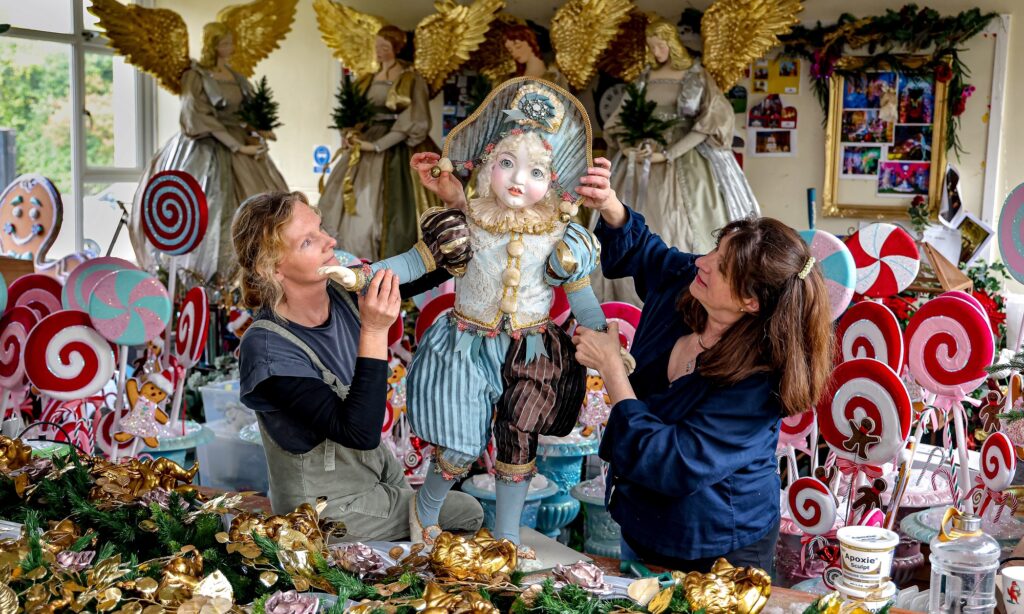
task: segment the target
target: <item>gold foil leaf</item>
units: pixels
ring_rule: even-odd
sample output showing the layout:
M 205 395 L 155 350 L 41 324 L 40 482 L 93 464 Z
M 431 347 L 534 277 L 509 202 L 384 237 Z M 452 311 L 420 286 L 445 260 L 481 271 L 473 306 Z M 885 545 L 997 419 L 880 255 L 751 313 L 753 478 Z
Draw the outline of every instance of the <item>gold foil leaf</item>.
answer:
M 220 570 L 215 570 L 196 585 L 193 594 L 208 597 L 212 599 L 225 599 L 233 602 L 233 591 L 230 583 Z
M 278 580 L 278 576 L 276 573 L 269 571 L 263 571 L 259 577 L 261 582 L 265 587 L 269 588 L 275 584 Z
M 645 606 L 658 594 L 660 587 L 657 578 L 645 578 L 632 582 L 627 589 L 627 593 L 638 605 Z
M 218 543 L 225 544 L 229 542 L 230 538 L 227 532 L 220 532 L 215 535 L 215 538 Z
M 5 584 L 0 584 L 0 614 L 15 614 L 18 609 L 18 599 L 16 594 L 10 587 Z
M 132 601 L 125 604 L 118 612 L 120 614 L 141 614 L 143 610 L 142 606 L 136 601 Z
M 143 577 L 136 581 L 135 586 L 136 590 L 144 595 L 149 596 L 157 590 L 158 586 L 158 582 L 154 579 L 150 577 Z
M 164 614 L 165 610 L 163 606 L 153 604 L 143 609 L 142 614 Z
M 673 594 L 674 586 L 662 590 L 647 604 L 648 611 L 652 614 L 660 614 L 668 609 Z

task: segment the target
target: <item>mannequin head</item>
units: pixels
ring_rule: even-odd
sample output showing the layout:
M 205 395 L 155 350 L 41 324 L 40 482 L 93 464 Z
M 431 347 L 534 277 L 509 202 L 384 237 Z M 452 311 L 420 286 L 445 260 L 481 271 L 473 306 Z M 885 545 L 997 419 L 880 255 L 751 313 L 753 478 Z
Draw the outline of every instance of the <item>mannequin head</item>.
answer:
M 505 33 L 505 46 L 517 65 L 517 73 L 521 74 L 526 63 L 531 59 L 541 57 L 541 52 L 535 33 L 529 26 L 519 24 L 508 27 Z
M 228 26 L 220 22 L 212 22 L 205 25 L 203 29 L 203 44 L 199 64 L 205 68 L 211 69 L 217 66 L 218 61 L 228 62 L 234 51 L 235 38 L 233 33 Z
M 479 193 L 486 198 L 492 198 L 499 204 L 508 209 L 527 209 L 546 201 L 553 196 L 551 166 L 553 155 L 549 147 L 537 132 L 519 130 L 498 142 L 490 154 L 477 179 Z
M 648 45 L 648 60 L 654 67 L 660 67 L 668 63 L 673 70 L 687 70 L 692 64 L 692 59 L 683 45 L 676 27 L 667 21 L 659 20 L 647 26 L 646 33 Z
M 395 26 L 387 25 L 378 30 L 375 45 L 376 58 L 379 63 L 384 64 L 391 64 L 402 50 L 406 43 L 407 37 L 405 32 Z

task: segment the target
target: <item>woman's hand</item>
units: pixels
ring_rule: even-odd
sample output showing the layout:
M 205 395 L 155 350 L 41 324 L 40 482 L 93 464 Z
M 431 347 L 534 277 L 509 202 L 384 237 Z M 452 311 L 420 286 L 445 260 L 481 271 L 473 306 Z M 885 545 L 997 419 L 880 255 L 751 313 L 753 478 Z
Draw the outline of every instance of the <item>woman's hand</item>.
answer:
M 431 152 L 422 152 L 413 155 L 410 162 L 411 167 L 418 173 L 422 185 L 428 190 L 435 194 L 450 208 L 456 208 L 464 210 L 467 203 L 464 189 L 459 179 L 450 172 L 442 171 L 438 177 L 431 176 L 431 169 L 437 165 L 441 157 L 439 154 Z
M 399 314 L 401 302 L 398 277 L 390 270 L 384 269 L 377 272 L 373 277 L 368 286 L 365 294 L 359 298 L 359 307 L 362 331 L 369 334 L 378 334 L 383 333 L 386 339 L 387 333 Z
M 600 213 L 606 224 L 614 228 L 620 227 L 627 219 L 627 214 L 624 206 L 618 199 L 614 191 L 610 186 L 611 164 L 606 158 L 596 158 L 594 167 L 588 168 L 587 174 L 580 179 L 580 186 L 575 189 L 576 193 L 583 197 L 583 205 Z
M 600 332 L 581 326 L 576 329 L 576 333 L 572 340 L 577 349 L 575 355 L 578 362 L 584 366 L 599 371 L 603 378 L 620 371 L 624 374 L 625 370 L 622 359 L 620 342 L 617 322 L 609 322 L 607 332 Z

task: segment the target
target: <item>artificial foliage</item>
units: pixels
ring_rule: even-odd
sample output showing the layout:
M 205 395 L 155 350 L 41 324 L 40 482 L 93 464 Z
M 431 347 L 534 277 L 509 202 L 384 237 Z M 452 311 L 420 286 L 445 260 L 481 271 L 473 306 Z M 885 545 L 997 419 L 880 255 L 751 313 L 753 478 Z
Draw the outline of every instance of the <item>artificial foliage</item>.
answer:
M 610 134 L 629 147 L 637 147 L 645 141 L 652 141 L 664 147 L 668 146 L 666 136 L 670 130 L 677 126 L 679 122 L 678 118 L 666 119 L 659 118 L 656 113 L 657 103 L 646 98 L 646 85 L 640 86 L 631 83 L 626 85 L 619 121 L 619 128 Z
M 350 74 L 345 74 L 337 92 L 335 96 L 336 104 L 332 111 L 333 128 L 340 130 L 359 130 L 372 119 L 373 111 L 371 103 L 369 99 L 352 78 Z
M 908 4 L 899 9 L 889 9 L 882 15 L 860 18 L 848 13 L 842 14 L 834 25 L 794 26 L 791 33 L 780 38 L 784 45 L 783 54 L 803 58 L 809 63 L 813 89 L 827 117 L 830 77 L 835 74 L 847 77 L 873 70 L 888 70 L 911 76 L 916 75 L 934 76 L 935 80 L 947 84 L 947 124 L 946 147 L 959 155 L 963 152 L 958 139 L 959 119 L 965 109 L 966 100 L 975 89 L 966 82 L 971 73 L 959 58 L 966 41 L 980 33 L 998 13 L 983 13 L 976 7 L 955 15 L 943 16 L 933 9 Z M 844 68 L 840 60 L 852 50 L 862 62 L 855 71 Z M 922 64 L 910 66 L 907 55 L 924 57 Z
M 279 103 L 273 99 L 273 93 L 268 84 L 267 77 L 263 76 L 257 83 L 256 87 L 252 94 L 243 100 L 237 113 L 240 120 L 252 129 L 258 132 L 269 132 L 283 125 L 279 120 Z

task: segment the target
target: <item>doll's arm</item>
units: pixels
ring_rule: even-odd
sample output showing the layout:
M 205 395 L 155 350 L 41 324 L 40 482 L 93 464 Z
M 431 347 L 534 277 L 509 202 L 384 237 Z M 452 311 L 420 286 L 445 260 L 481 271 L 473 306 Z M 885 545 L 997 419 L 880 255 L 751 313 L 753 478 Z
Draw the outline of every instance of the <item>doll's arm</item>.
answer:
M 440 266 L 457 276 L 464 273 L 466 265 L 471 258 L 469 231 L 464 213 L 456 209 L 430 208 L 421 216 L 420 221 L 423 238 L 406 252 L 359 268 L 350 268 L 337 266 L 321 267 L 320 272 L 333 278 L 349 291 L 362 291 L 379 269 L 391 269 L 398 276 L 401 283 L 407 283 L 435 270 Z
M 603 312 L 590 284 L 589 273 L 596 268 L 600 255 L 600 244 L 590 232 L 578 224 L 570 223 L 566 228 L 563 237 L 549 257 L 544 280 L 551 286 L 562 286 L 565 290 L 573 313 L 582 326 L 596 330 L 605 330 L 607 325 Z

